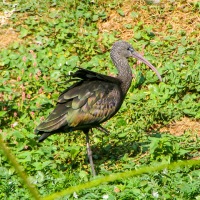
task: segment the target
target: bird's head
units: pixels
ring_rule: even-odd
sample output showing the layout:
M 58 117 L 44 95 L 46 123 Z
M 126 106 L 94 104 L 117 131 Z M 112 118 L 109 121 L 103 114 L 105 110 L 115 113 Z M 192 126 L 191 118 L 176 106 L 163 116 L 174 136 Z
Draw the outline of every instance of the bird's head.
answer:
M 111 50 L 111 54 L 113 51 L 113 54 L 119 55 L 126 58 L 133 57 L 141 61 L 148 66 L 155 72 L 161 82 L 162 80 L 161 76 L 155 67 L 147 60 L 141 55 L 137 52 L 136 52 L 132 46 L 132 45 L 127 42 L 120 40 L 122 41 L 118 41 L 114 43 L 112 48 Z

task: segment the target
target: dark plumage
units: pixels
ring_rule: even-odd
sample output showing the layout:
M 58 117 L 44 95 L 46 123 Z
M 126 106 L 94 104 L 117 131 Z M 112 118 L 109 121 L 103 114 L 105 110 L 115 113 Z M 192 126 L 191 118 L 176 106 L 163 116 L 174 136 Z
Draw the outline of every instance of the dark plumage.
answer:
M 161 81 L 161 77 L 155 68 L 139 54 L 135 52 L 132 46 L 128 43 L 124 41 L 119 41 L 113 44 L 111 51 L 111 59 L 118 70 L 118 74 L 116 77 L 112 77 L 104 75 L 81 68 L 72 75 L 72 78 L 78 79 L 72 86 L 67 89 L 59 96 L 57 104 L 55 108 L 45 121 L 40 124 L 35 130 L 37 134 L 41 134 L 39 140 L 40 142 L 44 140 L 49 136 L 55 133 L 62 132 L 68 132 L 76 130 L 82 130 L 86 134 L 88 157 L 89 157 L 93 175 L 95 175 L 95 172 L 92 160 L 92 154 L 89 145 L 89 138 L 88 133 L 91 128 L 98 128 L 104 132 L 108 132 L 100 124 L 114 116 L 121 106 L 132 81 L 132 73 L 127 58 L 132 57 L 139 59 L 146 64 L 153 70 L 155 71 Z

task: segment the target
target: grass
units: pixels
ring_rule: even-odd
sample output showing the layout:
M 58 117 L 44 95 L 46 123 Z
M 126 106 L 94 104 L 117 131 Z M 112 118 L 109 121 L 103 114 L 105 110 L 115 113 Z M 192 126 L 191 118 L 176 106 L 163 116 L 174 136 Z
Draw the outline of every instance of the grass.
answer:
M 94 155 L 94 161 L 100 178 L 107 175 L 139 169 L 148 166 L 158 166 L 184 160 L 199 160 L 200 156 L 199 150 L 200 88 L 199 25 L 198 17 L 200 6 L 199 1 L 183 1 L 175 2 L 163 1 L 159 4 L 148 5 L 143 1 L 129 2 L 110 1 L 106 3 L 102 1 L 16 1 L 0 3 L 1 28 L 0 37 L 1 44 L 0 59 L 1 80 L 0 89 L 0 130 L 3 140 L 28 176 L 30 182 L 34 184 L 41 196 L 46 196 L 70 187 L 82 184 L 93 179 L 91 175 L 86 155 L 85 136 L 78 131 L 70 134 L 53 135 L 41 144 L 37 144 L 37 137 L 32 130 L 49 114 L 56 103 L 57 96 L 68 86 L 64 83 L 70 71 L 75 71 L 74 67 L 79 66 L 98 72 L 111 75 L 117 73 L 109 57 L 109 51 L 114 41 L 121 39 L 127 40 L 153 64 L 157 67 L 165 82 L 159 83 L 155 75 L 144 66 L 130 60 L 133 71 L 136 77 L 118 114 L 103 125 L 111 131 L 108 137 L 97 130 L 93 130 L 92 143 L 92 148 Z M 73 194 L 67 194 L 59 199 L 178 199 L 200 199 L 199 178 L 199 165 L 180 167 L 162 171 L 153 171 L 147 174 L 117 180 L 79 191 Z M 22 184 L 16 170 L 4 155 L 0 154 L 1 163 L 0 168 L 0 199 L 31 199 L 30 194 Z

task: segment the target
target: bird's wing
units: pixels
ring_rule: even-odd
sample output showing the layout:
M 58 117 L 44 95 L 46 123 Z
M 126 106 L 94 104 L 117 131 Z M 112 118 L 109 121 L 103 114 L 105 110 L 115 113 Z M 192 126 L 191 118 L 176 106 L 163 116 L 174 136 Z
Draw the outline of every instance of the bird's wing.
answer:
M 74 78 L 81 78 L 83 80 L 93 80 L 91 79 L 106 81 L 119 84 L 121 83 L 121 81 L 115 77 L 105 75 L 95 72 L 85 69 L 78 67 L 78 69 L 74 74 L 73 72 L 70 76 Z
M 70 128 L 77 129 L 82 129 L 91 127 L 97 125 L 113 116 L 117 111 L 121 105 L 121 92 L 120 87 L 116 84 L 99 80 L 89 80 L 87 81 L 82 81 L 78 83 L 71 87 L 63 93 L 59 97 L 57 106 L 47 119 L 36 128 L 37 131 L 50 132 L 55 131 L 65 126 Z
M 60 96 L 65 93 L 77 86 L 79 86 L 84 82 L 82 81 L 87 81 L 100 80 L 106 82 L 114 83 L 115 84 L 120 85 L 121 83 L 121 81 L 115 77 L 113 77 L 105 75 L 95 72 L 85 69 L 78 67 L 77 66 L 78 70 L 77 71 L 67 76 L 71 78 L 64 83 L 76 82 L 72 85 L 62 92 Z

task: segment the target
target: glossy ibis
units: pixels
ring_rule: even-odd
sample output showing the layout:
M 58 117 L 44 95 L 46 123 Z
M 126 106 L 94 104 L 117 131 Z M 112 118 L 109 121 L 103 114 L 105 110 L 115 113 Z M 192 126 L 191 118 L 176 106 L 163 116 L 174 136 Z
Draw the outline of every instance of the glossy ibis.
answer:
M 73 74 L 71 75 L 74 79 L 75 83 L 64 91 L 59 97 L 55 108 L 51 114 L 47 118 L 47 119 L 38 126 L 35 131 L 38 134 L 42 134 L 38 141 L 41 142 L 54 133 L 65 132 L 70 132 L 76 130 L 82 130 L 86 134 L 87 152 L 91 167 L 92 173 L 94 176 L 96 175 L 92 158 L 92 152 L 89 143 L 89 136 L 88 134 L 90 129 L 96 128 L 106 133 L 109 132 L 99 124 L 102 123 L 114 116 L 121 106 L 132 81 L 132 72 L 128 62 L 128 58 L 131 57 L 137 58 L 150 67 L 157 75 L 161 82 L 162 78 L 154 66 L 134 50 L 130 44 L 124 41 L 116 41 L 112 47 L 110 55 L 113 62 L 118 71 L 118 75 L 115 77 L 108 76 L 84 69 L 80 68 Z

